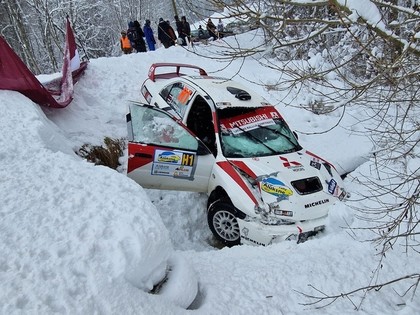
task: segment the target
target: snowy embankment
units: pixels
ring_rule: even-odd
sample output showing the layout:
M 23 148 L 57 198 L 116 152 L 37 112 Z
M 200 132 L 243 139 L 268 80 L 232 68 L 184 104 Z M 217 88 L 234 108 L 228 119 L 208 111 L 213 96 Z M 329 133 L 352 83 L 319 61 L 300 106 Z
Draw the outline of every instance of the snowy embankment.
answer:
M 16 92 L 0 91 L 2 137 L 0 149 L 0 175 L 2 182 L 0 193 L 1 206 L 0 221 L 0 250 L 2 254 L 0 261 L 0 288 L 1 314 L 9 314 L 17 312 L 44 314 L 52 312 L 88 314 L 98 312 L 104 313 L 161 312 L 167 307 L 177 305 L 185 306 L 185 302 L 171 292 L 167 292 L 169 299 L 154 297 L 147 293 L 167 272 L 168 262 L 181 263 L 172 249 L 167 231 L 146 194 L 137 184 L 111 169 L 90 164 L 75 155 L 69 142 L 57 127 L 50 122 L 38 106 Z M 196 288 L 194 282 L 182 281 L 186 293 L 194 296 Z M 183 276 L 188 280 L 190 276 L 187 267 Z M 159 303 L 144 302 L 151 299 L 159 299 Z M 184 269 L 189 265 L 184 263 Z
M 196 64 L 211 72 L 228 77 L 241 73 L 236 78 L 257 91 L 278 107 L 292 129 L 297 130 L 301 144 L 345 170 L 357 168 L 346 180 L 346 188 L 355 196 L 364 189 L 356 180 L 370 175 L 375 163 L 369 159 L 371 144 L 362 135 L 366 129 L 354 123 L 359 113 L 350 108 L 342 118 L 339 113 L 321 116 L 276 102 L 287 97 L 276 91 L 266 91 L 263 86 L 249 82 L 242 78 L 250 78 L 254 82 L 276 82 L 279 74 L 261 67 L 255 60 L 233 61 L 227 68 L 223 63 L 196 55 L 180 46 L 141 54 L 92 60 L 84 76 L 75 87 L 75 100 L 64 110 L 43 110 L 18 93 L 0 90 L 0 122 L 3 132 L 0 148 L 1 206 L 0 219 L 0 302 L 2 314 L 47 314 L 55 312 L 67 314 L 259 314 L 362 314 L 401 315 L 416 314 L 420 308 L 419 296 L 403 295 L 410 283 L 401 283 L 365 294 L 361 292 L 351 297 L 356 305 L 363 299 L 361 310 L 356 312 L 349 299 L 340 298 L 329 307 L 320 309 L 300 304 L 311 301 L 298 292 L 318 294 L 310 285 L 327 294 L 340 294 L 368 284 L 385 282 L 400 276 L 418 271 L 419 255 L 405 254 L 405 247 L 396 246 L 381 263 L 373 244 L 363 241 L 373 236 L 368 230 L 349 230 L 369 223 L 359 221 L 352 206 L 363 207 L 363 201 L 352 200 L 337 204 L 331 213 L 326 231 L 302 244 L 286 242 L 265 247 L 241 246 L 217 250 L 206 222 L 206 196 L 193 193 L 144 190 L 121 173 L 99 166 L 94 166 L 77 157 L 73 151 L 85 143 L 101 144 L 105 136 L 120 138 L 126 135 L 125 116 L 127 99 L 139 99 L 140 86 L 147 74 L 150 65 L 155 62 L 180 62 Z M 184 267 L 174 270 L 175 282 L 166 292 L 167 298 L 144 292 L 166 272 L 167 265 Z M 195 276 L 199 284 L 199 295 L 189 311 L 179 308 L 194 291 Z M 195 48 L 201 55 L 213 55 L 216 44 Z M 290 93 L 298 104 L 304 104 L 311 95 Z M 327 129 L 340 118 L 340 127 L 323 134 L 307 134 Z M 254 33 L 242 41 L 255 40 Z M 379 274 L 374 272 L 380 263 Z

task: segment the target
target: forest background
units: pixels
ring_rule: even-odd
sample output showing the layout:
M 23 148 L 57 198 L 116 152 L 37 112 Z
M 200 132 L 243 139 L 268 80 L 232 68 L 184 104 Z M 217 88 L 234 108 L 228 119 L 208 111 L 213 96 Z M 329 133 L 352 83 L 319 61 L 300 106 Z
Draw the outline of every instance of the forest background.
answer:
M 120 51 L 119 43 L 120 31 L 128 29 L 128 22 L 136 20 L 143 26 L 146 19 L 151 20 L 151 25 L 157 37 L 157 24 L 160 17 L 170 21 L 175 29 L 174 15 L 186 15 L 189 21 L 202 19 L 215 10 L 209 10 L 212 6 L 201 1 L 194 1 L 194 11 L 189 10 L 187 1 L 163 0 L 148 1 L 144 0 L 71 0 L 67 1 L 55 0 L 34 0 L 16 1 L 0 0 L 0 33 L 31 70 L 35 74 L 56 72 L 61 70 L 66 17 L 68 16 L 73 28 L 81 57 L 85 59 L 119 55 Z

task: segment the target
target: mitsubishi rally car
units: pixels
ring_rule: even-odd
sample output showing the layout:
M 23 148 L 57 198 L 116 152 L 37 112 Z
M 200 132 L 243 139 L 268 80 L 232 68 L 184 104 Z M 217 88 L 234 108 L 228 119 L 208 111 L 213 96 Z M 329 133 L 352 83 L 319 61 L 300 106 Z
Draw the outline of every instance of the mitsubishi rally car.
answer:
M 148 76 L 140 89 L 146 103 L 130 102 L 127 116 L 128 132 L 128 154 L 127 175 L 145 188 L 204 192 L 208 194 L 207 215 L 208 225 L 215 237 L 226 245 L 249 244 L 265 245 L 284 240 L 296 240 L 300 242 L 324 229 L 329 210 L 336 201 L 347 197 L 341 178 L 332 164 L 318 156 L 302 148 L 298 142 L 296 133 L 292 132 L 279 111 L 263 98 L 242 85 L 229 79 L 208 75 L 204 69 L 192 65 L 171 63 L 158 63 L 151 66 Z

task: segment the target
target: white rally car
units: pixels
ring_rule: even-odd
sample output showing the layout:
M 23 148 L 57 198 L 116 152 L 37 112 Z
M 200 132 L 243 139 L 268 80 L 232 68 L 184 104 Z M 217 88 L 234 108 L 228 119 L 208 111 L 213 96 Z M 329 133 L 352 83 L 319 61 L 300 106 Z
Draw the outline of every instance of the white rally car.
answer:
M 336 200 L 346 197 L 342 181 L 334 166 L 318 156 L 302 148 L 298 143 L 296 134 L 292 132 L 278 110 L 264 99 L 237 82 L 224 78 L 210 76 L 201 68 L 186 64 L 158 63 L 151 66 L 148 77 L 141 87 L 141 92 L 147 104 L 130 103 L 127 117 L 129 141 L 127 175 L 145 188 L 204 192 L 208 194 L 207 218 L 210 229 L 216 238 L 229 246 L 240 244 L 255 244 L 266 245 L 286 239 L 302 241 L 324 228 L 329 210 Z

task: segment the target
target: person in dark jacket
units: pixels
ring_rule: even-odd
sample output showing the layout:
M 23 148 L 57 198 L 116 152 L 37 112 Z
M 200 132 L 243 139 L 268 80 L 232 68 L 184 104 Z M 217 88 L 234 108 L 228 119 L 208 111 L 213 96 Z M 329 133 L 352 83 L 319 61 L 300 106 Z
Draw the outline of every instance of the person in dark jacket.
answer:
M 128 22 L 128 28 L 126 33 L 132 47 L 136 46 L 135 45 L 136 34 L 135 33 L 134 25 L 133 21 L 129 21 L 131 22 Z
M 217 39 L 217 31 L 216 27 L 212 21 L 210 17 L 207 22 L 206 29 L 207 29 L 210 36 L 215 40 Z
M 175 34 L 174 31 L 168 22 L 164 21 L 163 18 L 159 18 L 158 31 L 158 38 L 161 42 L 165 48 L 169 48 L 171 46 L 175 45 L 175 42 L 176 38 L 174 38 Z
M 150 51 L 154 51 L 156 42 L 155 40 L 153 31 L 150 25 L 150 20 L 146 20 L 145 23 L 143 30 L 144 32 L 145 37 L 149 50 Z
M 205 35 L 204 30 L 203 30 L 201 25 L 199 25 L 198 30 L 198 37 L 201 41 L 201 39 L 205 39 Z
M 134 48 L 135 48 L 137 52 L 146 52 L 146 45 L 143 37 L 145 36 L 143 31 L 138 21 L 136 19 L 133 23 L 134 30 L 136 33 L 136 37 L 134 41 Z
M 178 38 L 182 38 L 183 40 L 182 31 L 182 22 L 180 21 L 178 16 L 176 14 L 174 17 L 176 25 L 176 30 L 178 34 Z
M 173 42 L 174 43 L 170 45 L 172 46 L 173 44 L 174 46 L 177 41 L 177 35 L 176 35 L 174 30 L 170 24 L 170 21 L 168 20 L 166 20 L 166 22 L 169 26 L 169 33 L 171 38 Z
M 185 46 L 189 43 L 191 43 L 191 30 L 189 22 L 188 23 L 185 16 L 182 16 L 181 19 L 181 35 L 180 35 L 183 40 L 183 41 L 182 45 Z

